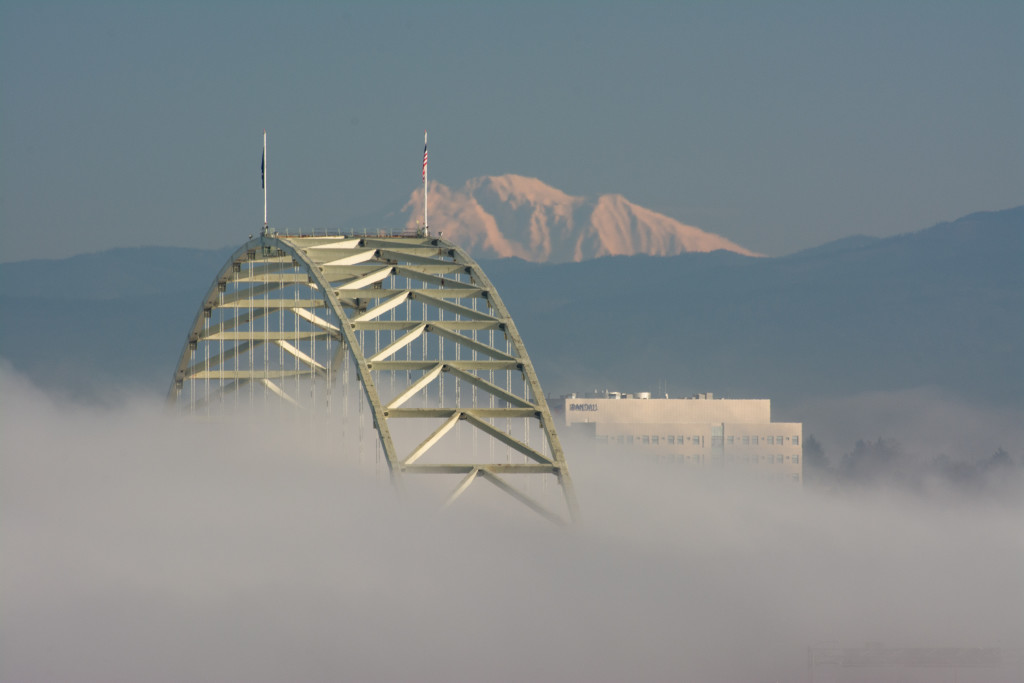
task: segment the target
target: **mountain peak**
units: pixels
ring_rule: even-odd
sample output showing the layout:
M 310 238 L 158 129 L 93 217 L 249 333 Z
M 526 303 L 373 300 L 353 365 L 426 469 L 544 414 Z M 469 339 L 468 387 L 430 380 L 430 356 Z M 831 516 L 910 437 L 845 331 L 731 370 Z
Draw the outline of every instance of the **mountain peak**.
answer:
M 434 181 L 430 185 L 430 222 L 433 233 L 441 233 L 477 257 L 494 258 L 515 257 L 534 262 L 555 262 L 580 261 L 604 256 L 641 254 L 668 256 L 686 252 L 730 251 L 749 256 L 759 255 L 722 237 L 682 223 L 672 218 L 635 204 L 619 194 L 607 194 L 592 198 L 572 196 L 535 178 L 508 174 L 473 178 L 456 191 Z M 412 194 L 402 211 L 406 228 L 416 228 L 423 200 L 421 188 Z
M 562 203 L 569 203 L 582 199 L 573 197 L 549 185 L 538 179 L 512 174 L 507 174 L 498 176 L 483 176 L 469 180 L 464 187 L 472 194 L 491 192 L 503 201 L 519 204 L 526 202 L 542 205 Z

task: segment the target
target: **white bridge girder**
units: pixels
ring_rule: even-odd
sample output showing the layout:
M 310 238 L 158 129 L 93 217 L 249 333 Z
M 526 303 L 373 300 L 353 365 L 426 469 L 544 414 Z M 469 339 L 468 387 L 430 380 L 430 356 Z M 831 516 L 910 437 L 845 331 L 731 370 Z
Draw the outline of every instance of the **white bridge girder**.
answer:
M 542 389 L 511 316 L 483 271 L 463 250 L 437 237 L 282 236 L 271 233 L 251 240 L 236 251 L 220 271 L 200 305 L 174 374 L 167 401 L 187 411 L 210 411 L 217 405 L 244 403 L 243 388 L 251 403 L 256 391 L 290 411 L 297 406 L 333 410 L 331 396 L 355 393 L 369 414 L 390 477 L 397 486 L 411 474 L 450 478 L 444 503 L 450 505 L 481 481 L 553 521 L 568 522 L 578 519 L 578 506 L 569 472 Z

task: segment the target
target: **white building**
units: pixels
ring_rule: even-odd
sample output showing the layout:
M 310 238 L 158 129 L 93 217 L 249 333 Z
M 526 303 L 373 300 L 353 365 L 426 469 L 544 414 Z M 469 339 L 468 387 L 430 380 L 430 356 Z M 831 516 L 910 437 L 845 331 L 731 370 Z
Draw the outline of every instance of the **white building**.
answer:
M 653 398 L 646 392 L 633 395 L 616 392 L 599 392 L 583 396 L 574 394 L 550 401 L 553 411 L 569 427 L 586 431 L 600 442 L 634 449 L 638 448 L 697 467 L 716 467 L 739 470 L 757 479 L 802 483 L 802 423 L 776 423 L 771 421 L 770 399 L 715 399 L 711 393 L 684 399 Z

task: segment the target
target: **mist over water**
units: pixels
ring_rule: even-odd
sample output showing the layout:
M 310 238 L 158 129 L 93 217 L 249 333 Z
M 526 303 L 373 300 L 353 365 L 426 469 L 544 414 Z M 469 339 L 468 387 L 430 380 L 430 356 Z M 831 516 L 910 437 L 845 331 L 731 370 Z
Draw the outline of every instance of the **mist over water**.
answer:
M 156 399 L 139 398 L 116 407 L 92 408 L 56 401 L 6 369 L 0 369 L 0 544 L 0 644 L 0 679 L 13 681 L 352 680 L 364 681 L 569 680 L 801 681 L 807 678 L 806 649 L 809 645 L 1024 646 L 1024 497 L 934 490 L 925 495 L 883 485 L 833 492 L 747 484 L 691 474 L 669 463 L 605 452 L 567 436 L 567 453 L 585 523 L 567 530 L 487 502 L 494 488 L 479 488 L 439 513 L 414 495 L 400 502 L 385 481 L 343 456 L 344 446 L 324 440 L 308 424 L 194 421 L 167 415 Z M 1004 673 L 981 671 L 978 680 L 1016 680 Z

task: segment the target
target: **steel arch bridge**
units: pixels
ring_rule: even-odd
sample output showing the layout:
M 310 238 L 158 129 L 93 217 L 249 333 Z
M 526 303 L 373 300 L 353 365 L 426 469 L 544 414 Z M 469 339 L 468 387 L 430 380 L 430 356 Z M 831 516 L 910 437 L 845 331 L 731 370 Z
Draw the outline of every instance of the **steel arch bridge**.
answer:
M 439 485 L 446 506 L 482 480 L 556 523 L 578 520 L 578 506 L 569 472 L 541 386 L 510 314 L 481 268 L 461 248 L 439 238 L 421 236 L 369 235 L 282 236 L 269 229 L 236 250 L 217 275 L 199 307 L 173 376 L 167 402 L 186 412 L 203 414 L 260 409 L 323 411 L 343 424 L 355 419 L 350 404 L 357 404 L 361 442 L 363 419 L 372 419 L 376 443 L 392 482 L 400 491 L 414 474 Z

